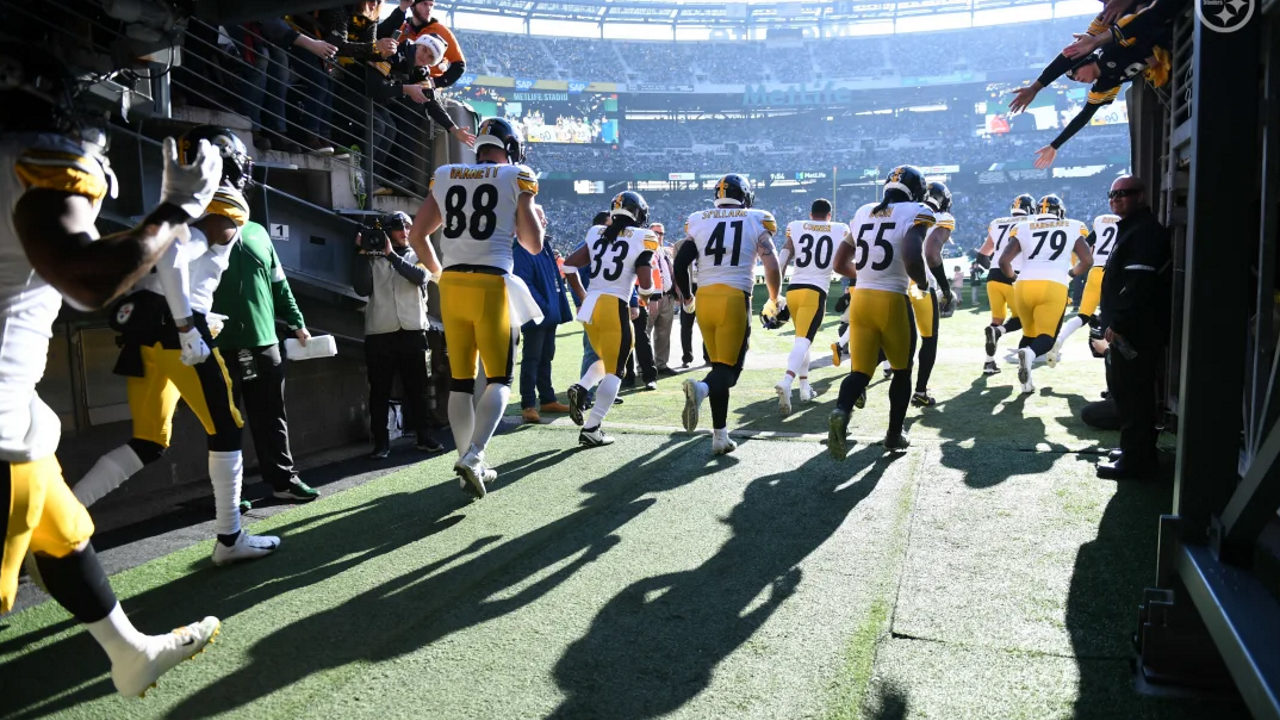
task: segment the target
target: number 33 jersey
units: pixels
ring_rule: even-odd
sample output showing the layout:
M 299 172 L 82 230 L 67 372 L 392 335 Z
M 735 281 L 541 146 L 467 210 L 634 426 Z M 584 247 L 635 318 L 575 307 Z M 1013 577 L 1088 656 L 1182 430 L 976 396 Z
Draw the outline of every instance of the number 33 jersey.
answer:
M 792 242 L 795 269 L 789 281 L 792 286 L 807 285 L 827 292 L 830 285 L 835 248 L 848 234 L 848 225 L 836 222 L 807 220 L 790 222 L 787 226 L 787 238 Z
M 854 262 L 856 269 L 856 288 L 861 289 L 873 289 L 906 294 L 910 281 L 906 268 L 904 240 L 909 230 L 916 225 L 923 225 L 927 229 L 935 225 L 935 216 L 928 206 L 915 202 L 897 202 L 878 213 L 873 212 L 878 204 L 869 203 L 859 208 L 849 226 L 851 232 L 844 240 L 855 247 Z
M 522 193 L 538 194 L 538 185 L 534 172 L 522 165 L 500 164 L 453 164 L 442 166 L 435 171 L 428 190 L 440 209 L 442 220 L 442 265 L 445 270 L 457 266 L 481 266 L 497 268 L 509 273 L 513 270 L 512 246 L 516 235 L 516 220 L 518 200 Z
M 589 271 L 591 276 L 590 291 L 608 294 L 629 302 L 637 276 L 636 268 L 638 264 L 647 264 L 652 257 L 652 251 L 647 249 L 646 244 L 656 245 L 658 236 L 652 231 L 637 227 L 626 227 L 612 242 L 605 234 L 606 226 L 594 226 L 589 230 L 585 240 L 591 261 Z
M 760 242 L 772 242 L 772 237 L 777 231 L 777 224 L 772 214 L 767 211 L 751 208 L 727 207 L 696 212 L 689 217 L 686 226 L 686 234 L 691 237 L 698 251 L 698 280 L 700 286 L 719 284 L 727 285 L 749 293 L 754 285 L 754 271 L 757 248 Z
M 1017 280 L 1046 280 L 1067 285 L 1070 281 L 1069 272 L 1073 264 L 1072 255 L 1076 240 L 1088 235 L 1088 229 L 1082 221 L 1068 219 L 1060 219 L 1051 215 L 1043 215 L 1019 222 L 1010 231 L 1009 238 L 1018 240 L 1022 265 Z

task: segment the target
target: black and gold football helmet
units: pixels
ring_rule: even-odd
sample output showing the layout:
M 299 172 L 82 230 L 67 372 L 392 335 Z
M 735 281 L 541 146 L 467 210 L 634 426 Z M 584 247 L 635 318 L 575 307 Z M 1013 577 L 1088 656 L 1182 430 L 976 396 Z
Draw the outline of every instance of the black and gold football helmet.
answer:
M 901 165 L 893 169 L 889 174 L 884 184 L 884 189 L 886 193 L 891 190 L 897 190 L 904 193 L 908 196 L 908 200 L 916 202 L 924 202 L 927 188 L 924 174 L 916 167 L 909 165 Z
M 253 161 L 245 145 L 233 131 L 225 127 L 213 125 L 199 125 L 188 130 L 178 139 L 179 160 L 186 165 L 195 161 L 195 156 L 200 140 L 206 140 L 221 154 L 223 170 L 220 184 L 242 192 L 252 183 Z
M 611 204 L 610 216 L 623 216 L 634 221 L 635 225 L 640 226 L 647 223 L 649 211 L 647 203 L 641 194 L 633 191 L 625 191 L 615 196 Z
M 521 164 L 525 162 L 525 143 L 520 133 L 511 123 L 504 119 L 495 117 L 483 119 L 478 128 L 474 148 L 477 152 L 483 147 L 489 145 L 500 147 L 507 153 L 510 162 L 514 164 Z
M 1010 214 L 1014 216 L 1030 215 L 1036 211 L 1036 202 L 1033 196 L 1027 193 L 1023 193 L 1015 197 L 1011 205 Z
M 1065 205 L 1060 197 L 1055 194 L 1048 194 L 1039 199 L 1038 210 L 1039 214 L 1043 214 L 1053 215 L 1060 219 L 1064 218 L 1066 213 Z
M 939 181 L 929 182 L 926 190 L 926 194 L 924 202 L 935 212 L 949 212 L 952 202 L 952 197 L 949 189 L 946 184 Z
M 724 175 L 718 182 L 715 187 L 714 203 L 715 207 L 736 206 L 747 208 L 752 206 L 755 197 L 747 177 L 734 173 Z

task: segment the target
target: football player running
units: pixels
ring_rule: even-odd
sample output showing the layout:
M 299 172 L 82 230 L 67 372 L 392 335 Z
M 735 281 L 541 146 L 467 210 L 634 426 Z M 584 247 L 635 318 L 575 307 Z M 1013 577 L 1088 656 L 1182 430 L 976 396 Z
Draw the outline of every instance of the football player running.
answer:
M 791 277 L 785 297 L 779 302 L 780 308 L 788 309 L 795 328 L 795 338 L 784 375 L 776 387 L 781 415 L 790 414 L 792 406 L 792 384 L 798 379 L 799 398 L 803 402 L 810 402 L 816 394 L 808 382 L 811 345 L 824 319 L 828 292 L 833 272 L 835 249 L 848 236 L 848 225 L 831 221 L 832 207 L 829 200 L 819 199 L 812 202 L 810 220 L 789 222 L 786 231 L 786 241 L 779 255 L 779 274 L 785 278 L 787 265 L 793 257 L 796 267 Z
M 105 137 L 76 102 L 78 84 L 62 63 L 44 48 L 4 41 L 0 46 L 0 66 L 4 66 L 6 82 L 0 90 L 0 156 L 8 170 L 0 179 L 0 195 L 9 208 L 0 231 L 0 439 L 0 490 L 6 506 L 0 550 L 0 615 L 14 608 L 23 558 L 29 559 L 30 576 L 83 625 L 109 658 L 113 685 L 121 695 L 139 697 L 173 666 L 201 652 L 219 631 L 220 622 L 212 616 L 160 636 L 145 636 L 134 627 L 122 609 L 89 540 L 94 532 L 93 521 L 66 483 L 55 455 L 61 432 L 58 416 L 39 398 L 36 388 L 44 373 L 50 336 L 64 298 L 78 309 L 101 309 L 141 278 L 202 213 L 213 196 L 221 170 L 218 155 L 206 141 L 195 147 L 190 165 L 179 162 L 173 138 L 165 139 L 161 203 L 135 228 L 100 237 L 94 225 L 104 197 L 115 193 L 115 180 L 105 155 Z
M 1022 393 L 1035 392 L 1031 377 L 1032 365 L 1035 359 L 1051 351 L 1068 302 L 1068 286 L 1072 278 L 1089 271 L 1093 256 L 1085 239 L 1089 232 L 1083 222 L 1065 218 L 1065 206 L 1058 196 L 1049 194 L 1039 200 L 1039 215 L 1019 222 L 1010 230 L 1007 244 L 999 259 L 1000 268 L 1007 275 L 1012 273 L 1015 260 L 1020 258 L 1022 267 L 1015 285 L 1015 303 L 1023 323 L 1023 332 L 1029 343 L 1018 351 L 1018 375 Z M 1072 252 L 1078 261 L 1072 266 Z
M 685 400 L 682 420 L 685 431 L 694 432 L 698 424 L 701 402 L 710 397 L 713 426 L 712 450 L 715 455 L 732 452 L 737 444 L 728 435 L 727 420 L 730 391 L 741 374 L 748 344 L 750 328 L 750 307 L 756 257 L 763 261 L 769 298 L 762 313 L 763 317 L 776 319 L 781 275 L 772 239 L 777 229 L 772 213 L 752 208 L 753 194 L 748 180 L 741 175 L 727 174 L 717 182 L 714 195 L 715 209 L 696 212 L 686 222 L 686 233 L 692 240 L 682 246 L 675 260 L 675 279 L 683 297 L 694 299 L 685 305 L 687 312 L 697 311 L 697 321 L 710 359 L 711 369 L 702 381 L 686 380 L 683 385 Z M 696 296 L 691 290 L 690 268 L 697 262 L 699 284 Z
M 1070 336 L 1084 325 L 1095 325 L 1101 295 L 1101 288 L 1106 265 L 1116 242 L 1118 231 L 1119 215 L 1107 213 L 1096 217 L 1092 225 L 1093 230 L 1086 240 L 1093 252 L 1093 264 L 1089 271 L 1083 292 L 1078 315 L 1066 321 L 1059 332 L 1054 347 L 1046 357 L 1047 362 L 1052 368 L 1060 359 L 1061 350 Z
M 651 288 L 653 251 L 647 248 L 657 245 L 657 234 L 646 228 L 649 210 L 646 201 L 639 193 L 627 191 L 616 195 L 611 205 L 609 226 L 595 225 L 589 229 L 584 243 L 565 260 L 565 269 L 589 266 L 590 288 L 581 304 L 577 318 L 582 322 L 592 349 L 599 358 L 568 391 L 571 419 L 580 426 L 579 444 L 588 447 L 599 447 L 613 443 L 614 439 L 603 432 L 602 423 L 618 392 L 633 343 L 629 301 L 635 283 L 644 291 Z M 583 416 L 590 390 L 598 386 L 588 419 Z
M 935 223 L 926 236 L 923 249 L 925 264 L 929 271 L 929 284 L 923 290 L 913 282 L 908 290 L 920 339 L 916 385 L 911 404 L 922 407 L 933 406 L 937 401 L 928 393 L 928 383 L 937 358 L 939 323 L 940 317 L 949 317 L 954 311 L 955 299 L 942 262 L 941 250 L 949 240 L 955 226 L 955 220 L 950 211 L 952 199 L 949 189 L 944 183 L 934 181 L 927 186 L 924 202 L 934 213 Z
M 979 265 L 988 269 L 986 287 L 991 313 L 991 324 L 984 329 L 984 348 L 986 353 L 983 374 L 992 375 L 1001 371 L 995 360 L 998 341 L 1004 334 L 1019 330 L 1023 327 L 1013 300 L 1014 291 L 1013 287 L 1021 261 L 1015 261 L 1012 275 L 1006 275 L 997 262 L 1007 244 L 1008 233 L 1013 226 L 1035 211 L 1035 199 L 1029 194 L 1024 193 L 1015 197 L 1012 203 L 1009 216 L 994 219 L 989 223 L 988 236 L 978 252 Z
M 926 235 L 935 222 L 933 211 L 923 204 L 926 192 L 925 176 L 915 167 L 906 165 L 893 169 L 885 182 L 883 200 L 860 207 L 850 225 L 851 235 L 841 244 L 834 262 L 837 272 L 857 281 L 851 292 L 849 326 L 850 374 L 842 380 L 836 405 L 829 419 L 829 452 L 837 459 L 844 459 L 848 451 L 847 430 L 854 404 L 862 396 L 876 366 L 879 353 L 883 352 L 894 372 L 890 387 L 890 419 L 884 445 L 888 450 L 904 450 L 910 445 L 903 426 L 911 395 L 911 369 L 916 343 L 916 328 L 907 286 L 913 281 L 922 288 L 928 285 L 923 249 Z
M 146 466 L 159 461 L 171 442 L 173 417 L 180 398 L 197 416 L 207 434 L 208 468 L 215 504 L 213 563 L 220 565 L 259 558 L 274 552 L 281 542 L 276 536 L 255 536 L 241 530 L 240 503 L 243 480 L 242 419 L 232 398 L 230 375 L 215 342 L 208 318 L 214 293 L 250 213 L 244 193 L 252 184 L 252 161 L 243 142 L 229 129 L 204 124 L 186 131 L 177 143 L 181 162 L 194 162 L 202 142 L 211 145 L 221 157 L 221 175 L 217 191 L 201 217 L 190 225 L 190 240 L 181 246 L 172 246 L 150 275 L 145 276 L 116 310 L 113 325 L 120 333 L 121 350 L 114 372 L 125 376 L 132 421 L 132 439 L 101 457 L 75 488 L 76 497 L 88 507 Z
M 542 251 L 544 235 L 543 215 L 535 200 L 539 185 L 533 172 L 524 165 L 524 141 L 516 129 L 503 118 L 487 118 L 480 124 L 475 142 L 476 164 L 449 164 L 437 168 L 409 236 L 411 246 L 440 287 L 441 310 L 452 377 L 447 411 L 459 457 L 453 468 L 478 499 L 487 493 L 486 484 L 494 481 L 497 473 L 485 464 L 484 453 L 499 424 L 509 399 L 515 347 L 519 328 L 535 311 L 527 289 L 513 275 L 513 238 L 533 255 Z M 487 384 L 477 403 L 473 403 L 477 354 L 483 364 Z M 427 236 L 442 227 L 441 253 L 438 257 Z

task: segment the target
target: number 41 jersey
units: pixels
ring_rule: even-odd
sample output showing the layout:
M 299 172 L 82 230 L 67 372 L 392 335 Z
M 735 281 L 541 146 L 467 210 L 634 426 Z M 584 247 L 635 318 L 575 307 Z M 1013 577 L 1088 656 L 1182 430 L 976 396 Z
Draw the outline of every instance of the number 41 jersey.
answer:
M 835 250 L 849 232 L 848 226 L 839 222 L 807 220 L 790 222 L 787 226 L 787 238 L 793 243 L 795 268 L 789 281 L 792 286 L 811 286 L 826 292 L 830 286 Z
M 500 164 L 452 164 L 439 167 L 434 174 L 428 190 L 440 209 L 442 220 L 442 264 L 444 269 L 462 265 L 494 267 L 509 273 L 513 270 L 512 246 L 516 235 L 516 219 L 518 199 L 522 193 L 538 194 L 538 185 L 534 172 L 522 165 Z
M 935 225 L 935 216 L 928 206 L 910 201 L 892 203 L 883 211 L 874 214 L 877 203 L 869 203 L 859 208 L 849 226 L 850 234 L 845 240 L 855 247 L 854 257 L 857 289 L 873 289 L 906 294 L 910 281 L 906 267 L 903 241 L 912 226 L 922 225 L 927 229 Z
M 757 247 L 762 238 L 767 242 L 772 242 L 772 237 L 777 231 L 776 221 L 771 213 L 760 209 L 733 207 L 700 211 L 691 215 L 686 224 L 686 232 L 698 250 L 697 262 L 699 286 L 722 284 L 750 293 L 754 284 L 754 270 Z
M 1018 280 L 1046 280 L 1068 285 L 1070 281 L 1069 272 L 1072 266 L 1072 253 L 1077 239 L 1088 235 L 1088 229 L 1082 221 L 1068 219 L 1060 219 L 1052 215 L 1042 215 L 1019 222 L 1010 231 L 1009 238 L 1018 240 L 1022 265 Z

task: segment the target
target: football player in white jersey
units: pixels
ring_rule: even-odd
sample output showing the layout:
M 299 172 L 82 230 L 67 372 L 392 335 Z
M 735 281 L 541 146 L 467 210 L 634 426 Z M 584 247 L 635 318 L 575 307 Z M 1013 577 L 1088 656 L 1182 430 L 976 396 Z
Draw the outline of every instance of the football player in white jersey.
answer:
M 1096 217 L 1093 222 L 1092 229 L 1087 241 L 1093 252 L 1093 264 L 1089 271 L 1083 293 L 1078 315 L 1067 320 L 1059 332 L 1053 349 L 1048 355 L 1046 359 L 1051 366 L 1059 362 L 1061 350 L 1070 336 L 1085 324 L 1094 325 L 1101 296 L 1101 289 L 1105 268 L 1116 242 L 1118 231 L 1119 215 L 1108 213 Z
M 628 191 L 618 194 L 612 201 L 609 224 L 591 226 L 583 244 L 565 259 L 565 270 L 589 266 L 590 288 L 581 304 L 577 319 L 583 323 L 592 348 L 598 358 L 568 391 L 571 419 L 580 426 L 579 444 L 588 447 L 609 445 L 615 440 L 603 432 L 601 424 L 617 395 L 633 343 L 629 301 L 637 281 L 642 292 L 652 286 L 651 264 L 654 253 L 649 248 L 658 245 L 657 234 L 645 227 L 648 219 L 648 205 L 639 193 Z M 583 416 L 590 390 L 599 385 L 588 419 Z
M 132 424 L 132 439 L 101 457 L 75 488 L 76 497 L 88 507 L 146 466 L 159 460 L 171 442 L 173 416 L 180 397 L 197 416 L 208 436 L 208 468 L 215 501 L 215 541 L 211 558 L 217 566 L 262 557 L 274 551 L 281 544 L 276 536 L 253 536 L 241 529 L 240 504 L 243 479 L 242 434 L 243 421 L 232 398 L 229 371 L 216 345 L 206 317 L 231 251 L 250 215 L 244 192 L 251 184 L 252 161 L 243 142 L 229 129 L 205 124 L 186 131 L 177 143 L 181 160 L 193 159 L 200 141 L 207 142 L 221 154 L 222 172 L 219 187 L 201 219 L 191 224 L 191 239 L 180 247 L 174 246 L 157 265 L 154 273 L 144 277 L 116 309 L 113 325 L 121 334 L 121 352 L 114 371 L 126 377 Z
M 475 144 L 476 163 L 439 166 L 411 229 L 410 243 L 427 270 L 439 281 L 442 317 L 452 376 L 448 415 L 459 456 L 454 468 L 476 497 L 483 497 L 497 474 L 484 462 L 484 453 L 499 424 L 510 396 L 515 344 L 524 311 L 532 301 L 522 283 L 512 275 L 514 240 L 533 255 L 542 251 L 545 220 L 535 198 L 539 189 L 535 174 L 524 165 L 524 142 L 517 130 L 503 118 L 487 118 L 480 124 Z M 477 355 L 483 363 L 487 385 L 477 403 L 473 400 Z M 437 255 L 427 236 L 442 227 L 441 256 Z
M 1007 244 L 1008 233 L 1012 227 L 1035 211 L 1035 199 L 1029 194 L 1024 193 L 1015 197 L 1012 203 L 1009 216 L 994 219 L 989 224 L 988 237 L 978 252 L 978 263 L 989 270 L 986 286 L 991 312 L 991 323 L 984 331 L 984 343 L 986 354 L 983 373 L 987 375 L 997 374 L 1001 371 L 995 360 L 998 341 L 1004 334 L 1020 330 L 1022 326 L 1013 299 L 1013 286 L 1019 266 L 1016 261 L 1013 267 L 1014 275 L 1006 276 L 997 262 Z M 1008 320 L 1006 320 L 1006 307 L 1008 311 Z
M 791 412 L 792 383 L 798 379 L 799 398 L 804 402 L 812 401 L 816 394 L 808 382 L 811 344 L 824 319 L 836 248 L 848 234 L 848 225 L 831 221 L 832 209 L 830 201 L 820 198 L 811 204 L 810 220 L 789 222 L 786 229 L 786 241 L 779 255 L 779 272 L 785 277 L 787 264 L 794 258 L 796 267 L 790 279 L 785 297 L 778 305 L 788 310 L 795 327 L 795 338 L 784 375 L 775 387 L 779 400 L 779 410 L 784 416 Z
M 1010 231 L 1007 244 L 999 259 L 1001 270 L 1008 275 L 1012 273 L 1014 262 L 1021 258 L 1021 267 L 1015 287 L 1015 301 L 1028 344 L 1018 350 L 1019 378 L 1023 393 L 1035 392 L 1031 377 L 1032 362 L 1051 351 L 1068 302 L 1068 286 L 1071 279 L 1088 271 L 1092 263 L 1092 254 L 1085 240 L 1089 232 L 1083 222 L 1065 218 L 1065 205 L 1058 196 L 1049 194 L 1039 200 L 1039 214 L 1016 224 Z M 1077 260 L 1073 267 L 1071 260 L 1073 251 Z
M 697 428 L 702 400 L 710 398 L 713 423 L 712 451 L 717 455 L 732 452 L 737 445 L 728 435 L 727 420 L 730 389 L 735 385 L 743 367 L 750 331 L 750 306 L 756 258 L 762 259 L 769 298 L 762 315 L 777 318 L 780 273 L 772 239 L 778 228 L 772 214 L 752 207 L 753 195 L 749 181 L 741 175 L 730 174 L 720 178 L 715 187 L 715 209 L 696 212 L 686 222 L 686 233 L 692 240 L 682 246 L 675 260 L 675 275 L 681 296 L 695 299 L 685 305 L 691 313 L 696 302 L 697 320 L 711 364 L 711 370 L 702 381 L 686 380 L 683 386 L 686 401 L 681 420 L 686 431 L 693 432 Z M 691 289 L 690 268 L 697 263 L 698 289 L 695 296 Z
M 928 384 L 937 358 L 939 323 L 941 318 L 950 316 L 954 310 L 955 299 L 942 262 L 942 251 L 955 227 L 955 220 L 950 212 L 952 197 L 948 187 L 944 183 L 935 181 L 927 185 L 924 202 L 934 213 L 935 223 L 926 236 L 923 249 L 925 264 L 929 271 L 929 284 L 923 289 L 912 282 L 909 292 L 917 329 L 920 337 L 916 383 L 911 403 L 921 407 L 933 406 L 937 401 L 928 393 Z
M 0 232 L 0 493 L 4 502 L 3 544 L 0 548 L 0 615 L 13 609 L 23 560 L 29 557 L 30 575 L 87 630 L 109 657 L 113 684 L 121 695 L 139 697 L 166 671 L 203 650 L 221 627 L 213 616 L 157 637 L 141 634 L 125 615 L 89 542 L 94 524 L 65 481 L 55 455 L 61 432 L 58 416 L 40 399 L 35 387 L 43 376 L 52 329 L 64 297 L 78 309 L 100 309 L 135 283 L 186 231 L 186 224 L 203 213 L 215 190 L 220 173 L 219 157 L 206 142 L 197 146 L 190 165 L 179 163 L 173 138 L 165 139 L 161 202 L 137 227 L 100 238 L 94 225 L 105 196 L 115 194 L 115 180 L 105 156 L 104 134 L 88 125 L 75 100 L 77 84 L 64 65 L 43 47 L 0 42 L 0 63 L 6 81 L 0 88 L 0 153 L 7 170 L 0 174 L 0 197 L 8 205 Z M 68 689 L 83 681 L 79 678 L 67 678 Z
M 835 459 L 843 459 L 848 452 L 847 429 L 854 406 L 863 393 L 876 366 L 878 353 L 883 352 L 894 371 L 889 391 L 891 405 L 888 431 L 883 444 L 888 450 L 903 450 L 910 445 L 903 426 L 911 395 L 911 371 L 916 342 L 916 328 L 907 288 L 912 281 L 923 288 L 928 285 L 923 250 L 926 235 L 935 222 L 933 212 L 922 203 L 927 188 L 923 174 L 913 166 L 900 166 L 891 171 L 885 183 L 883 201 L 861 206 L 850 224 L 850 235 L 838 250 L 834 263 L 837 272 L 857 282 L 851 291 L 849 341 L 851 374 L 842 381 L 835 409 L 829 419 L 829 450 Z

